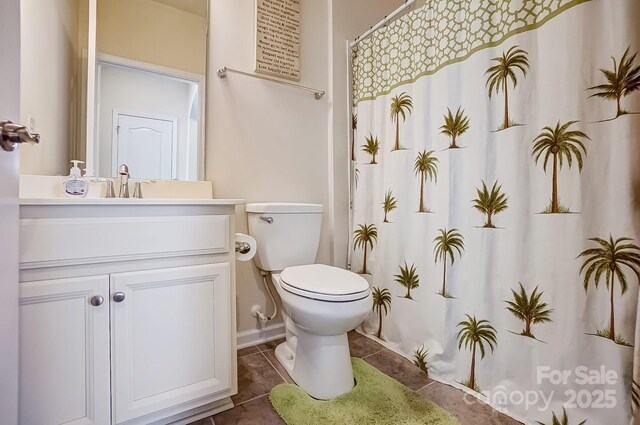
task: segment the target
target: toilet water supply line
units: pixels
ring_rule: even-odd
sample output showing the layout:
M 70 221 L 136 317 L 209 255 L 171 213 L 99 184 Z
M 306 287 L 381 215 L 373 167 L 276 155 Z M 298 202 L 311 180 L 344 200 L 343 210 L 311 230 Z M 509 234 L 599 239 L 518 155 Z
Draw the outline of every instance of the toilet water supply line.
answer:
M 274 307 L 274 312 L 270 316 L 266 316 L 260 309 L 260 306 L 258 305 L 253 306 L 251 310 L 251 314 L 259 319 L 263 324 L 267 322 L 272 320 L 277 315 L 278 309 L 277 304 L 270 288 L 268 282 L 267 276 L 269 276 L 271 272 L 260 270 L 264 285 L 267 292 L 271 300 Z

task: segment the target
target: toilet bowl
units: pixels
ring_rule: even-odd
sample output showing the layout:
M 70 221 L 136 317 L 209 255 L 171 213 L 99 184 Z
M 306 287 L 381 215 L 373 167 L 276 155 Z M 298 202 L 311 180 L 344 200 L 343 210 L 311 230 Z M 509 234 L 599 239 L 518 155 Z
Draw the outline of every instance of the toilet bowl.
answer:
M 370 287 L 365 278 L 346 270 L 314 263 L 318 248 L 322 218 L 322 206 L 314 204 L 262 203 L 245 205 L 248 216 L 249 232 L 257 241 L 256 265 L 263 271 L 270 273 L 272 282 L 283 303 L 286 340 L 275 349 L 276 357 L 295 382 L 312 397 L 325 400 L 339 396 L 351 390 L 354 384 L 347 333 L 359 325 L 371 310 L 372 298 Z
M 323 265 L 304 265 L 285 269 L 281 274 L 272 274 L 272 281 L 283 303 L 287 333 L 286 341 L 277 347 L 275 353 L 277 358 L 295 382 L 314 398 L 327 400 L 336 397 L 351 390 L 354 384 L 347 334 L 361 323 L 370 311 L 372 306 L 372 297 L 367 280 L 349 271 Z

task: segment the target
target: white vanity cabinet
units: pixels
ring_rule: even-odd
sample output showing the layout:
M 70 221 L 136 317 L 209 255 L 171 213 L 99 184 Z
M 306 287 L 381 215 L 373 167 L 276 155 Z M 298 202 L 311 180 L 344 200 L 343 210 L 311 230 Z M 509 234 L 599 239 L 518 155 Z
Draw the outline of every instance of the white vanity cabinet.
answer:
M 227 262 L 214 264 L 115 274 L 111 275 L 111 292 L 125 297 L 121 302 L 111 301 L 112 358 L 112 380 L 115 423 L 123 423 L 136 418 L 226 391 L 231 388 L 230 319 L 231 304 L 229 279 L 230 266 Z
M 237 392 L 235 326 L 234 204 L 239 202 L 231 199 L 226 204 L 202 203 L 177 203 L 173 205 L 145 200 L 111 200 L 113 204 L 69 203 L 52 204 L 25 203 L 21 206 L 20 361 L 20 425 L 88 424 L 105 425 L 184 424 L 232 407 L 230 396 Z
M 108 301 L 99 306 L 93 306 L 89 303 L 93 297 L 101 297 L 105 301 L 109 295 L 109 275 L 25 282 L 20 285 L 20 307 L 19 420 L 21 424 L 57 424 L 82 425 L 88 424 L 109 425 L 110 411 L 109 308 Z

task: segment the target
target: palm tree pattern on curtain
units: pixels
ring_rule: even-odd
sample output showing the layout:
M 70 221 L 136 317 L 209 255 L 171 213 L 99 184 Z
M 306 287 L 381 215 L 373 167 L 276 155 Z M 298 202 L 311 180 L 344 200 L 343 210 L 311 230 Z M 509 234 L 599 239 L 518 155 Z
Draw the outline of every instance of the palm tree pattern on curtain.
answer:
M 636 230 L 629 227 L 633 178 L 619 176 L 633 166 L 619 160 L 633 156 L 631 122 L 636 124 L 640 86 L 640 68 L 633 44 L 626 39 L 612 59 L 613 67 L 601 68 L 602 46 L 593 45 L 594 54 L 570 63 L 570 69 L 552 73 L 549 51 L 557 48 L 528 42 L 525 33 L 511 36 L 523 39 L 485 46 L 497 53 L 470 52 L 464 59 L 452 61 L 430 73 L 425 73 L 366 98 L 356 100 L 362 131 L 380 134 L 385 146 L 378 146 L 384 153 L 412 147 L 413 155 L 382 155 L 384 164 L 364 174 L 354 197 L 355 223 L 376 220 L 389 224 L 381 228 L 384 237 L 376 249 L 374 278 L 382 284 L 374 292 L 386 287 L 403 299 L 403 308 L 376 309 L 363 328 L 378 336 L 382 320 L 404 330 L 395 336 L 385 331 L 385 339 L 397 345 L 414 364 L 425 371 L 429 352 L 433 374 L 443 364 L 448 381 L 455 381 L 477 392 L 483 385 L 518 382 L 518 373 L 500 378 L 505 369 L 500 365 L 519 345 L 539 355 L 552 348 L 558 352 L 556 368 L 572 369 L 573 341 L 586 353 L 597 344 L 596 362 L 606 363 L 609 358 L 629 358 L 627 346 L 633 346 L 633 320 L 635 313 L 640 276 L 640 249 Z M 528 411 L 528 420 L 541 424 L 585 424 L 594 412 L 564 411 L 558 399 L 543 418 Z M 640 403 L 639 374 L 631 384 L 629 369 L 619 369 L 626 391 L 618 392 L 621 411 L 625 401 Z M 435 294 L 445 295 L 449 282 L 461 290 L 458 299 L 445 303 L 444 318 L 428 304 Z M 576 322 L 571 344 L 564 346 L 550 342 L 554 332 Z M 470 154 L 432 151 L 445 137 L 451 150 L 465 146 Z M 539 286 L 528 285 L 532 270 L 544 270 L 553 278 L 541 280 Z M 431 324 L 429 339 L 410 340 L 406 335 Z M 460 249 L 447 247 L 446 236 L 460 228 Z M 425 260 L 424 245 L 433 239 L 436 266 Z M 595 121 L 608 104 L 612 113 L 615 100 L 617 114 L 609 120 Z M 509 263 L 519 274 L 506 278 L 495 269 Z M 419 212 L 433 215 L 414 215 L 416 177 L 419 183 Z M 479 56 L 485 64 L 466 69 L 464 62 Z M 626 236 L 585 239 L 600 231 Z M 434 80 L 454 63 L 458 69 L 442 80 Z M 506 245 L 517 231 L 522 245 Z M 577 307 L 590 313 L 574 321 Z M 462 89 L 447 99 L 456 82 Z M 402 23 L 411 35 L 412 19 Z M 499 128 L 492 119 L 499 106 Z M 448 274 L 456 257 L 464 259 Z M 404 98 L 408 103 L 403 114 L 399 105 Z M 488 354 L 498 350 L 499 355 L 484 361 Z M 546 31 L 542 24 L 527 31 Z M 360 82 L 361 91 L 374 90 Z M 442 338 L 434 336 L 445 324 Z M 478 90 L 484 99 L 478 108 Z M 479 294 L 475 275 L 483 286 Z M 499 105 L 492 96 L 503 95 Z M 586 2 L 585 7 L 595 7 L 596 2 Z M 607 291 L 597 291 L 603 281 Z M 558 110 L 568 103 L 573 109 Z M 617 419 L 631 415 L 618 412 Z M 617 132 L 607 136 L 614 124 Z M 453 339 L 459 349 L 451 351 Z M 417 100 L 421 89 L 426 98 Z M 400 132 L 407 125 L 414 131 Z M 411 266 L 404 258 L 416 259 Z M 604 315 L 605 295 L 608 315 Z M 407 316 L 415 305 L 414 316 Z M 387 217 L 392 210 L 393 223 Z
M 391 294 L 389 290 L 385 288 L 372 287 L 373 307 L 373 311 L 378 314 L 379 318 L 379 324 L 376 336 L 381 339 L 383 319 L 383 311 L 385 316 L 387 315 L 391 306 Z
M 434 151 L 425 152 L 426 150 L 419 153 L 414 164 L 414 173 L 420 178 L 420 182 L 419 208 L 418 213 L 431 212 L 425 208 L 424 185 L 428 178 L 431 181 L 437 181 L 438 165 L 439 160 L 434 156 L 433 157 Z
M 373 165 L 377 164 L 376 160 L 376 156 L 378 153 L 380 148 L 380 144 L 378 138 L 373 136 L 370 132 L 369 137 L 366 137 L 365 142 L 362 146 L 362 151 L 366 152 L 367 154 L 371 155 L 371 160 L 369 164 Z
M 358 226 L 358 227 L 354 232 L 354 249 L 362 248 L 364 252 L 363 261 L 363 265 L 362 269 L 359 273 L 367 274 L 367 248 L 373 251 L 374 245 L 378 237 L 377 228 L 374 224 L 368 225 L 365 223 Z
M 355 135 L 357 128 L 357 114 L 353 113 L 351 117 L 352 142 L 351 145 L 351 159 L 352 161 L 356 161 L 356 148 Z
M 393 149 L 394 151 L 402 149 L 400 142 L 400 118 L 402 118 L 403 122 L 406 121 L 407 116 L 411 114 L 413 107 L 412 98 L 405 92 L 404 92 L 392 98 L 390 110 L 392 120 L 395 124 L 395 143 Z
M 469 130 L 469 118 L 465 114 L 463 110 L 459 107 L 454 116 L 449 108 L 447 110 L 447 114 L 444 116 L 445 122 L 440 128 L 442 134 L 446 135 L 452 139 L 448 149 L 456 149 L 461 147 L 457 145 L 457 138 Z
M 394 197 L 391 189 L 390 189 L 385 193 L 385 198 L 382 204 L 383 206 L 384 216 L 383 223 L 388 223 L 388 213 L 392 211 L 397 208 L 397 201 L 395 197 Z
M 471 361 L 470 372 L 468 380 L 461 383 L 471 389 L 478 391 L 479 389 L 476 382 L 476 370 L 477 350 L 480 350 L 481 360 L 485 357 L 487 347 L 493 353 L 497 344 L 497 333 L 494 327 L 486 320 L 477 320 L 475 316 L 471 316 L 467 314 L 467 320 L 464 320 L 457 324 L 459 329 L 457 336 L 458 340 L 458 349 L 464 348 L 471 351 Z
M 492 220 L 495 214 L 505 211 L 508 207 L 508 197 L 501 191 L 502 185 L 498 186 L 497 180 L 493 185 L 490 191 L 484 181 L 482 181 L 482 188 L 476 188 L 477 196 L 473 201 L 473 208 L 480 212 L 486 216 L 486 221 L 483 226 L 485 228 L 496 228 Z
M 442 288 L 438 294 L 446 298 L 453 298 L 446 290 L 446 282 L 447 260 L 448 258 L 453 266 L 456 251 L 460 257 L 464 249 L 464 237 L 455 229 L 448 230 L 445 228 L 438 231 L 439 233 L 434 240 L 435 244 L 434 251 L 436 262 L 441 261 L 443 262 Z
M 535 422 L 539 425 L 572 425 L 576 423 L 571 423 L 569 422 L 569 418 L 568 416 L 565 408 L 563 408 L 562 410 L 564 415 L 560 416 L 556 416 L 555 412 L 552 413 L 552 419 L 551 423 L 546 424 L 542 422 L 538 421 Z M 582 422 L 577 423 L 577 425 L 585 425 L 587 422 L 587 420 L 583 420 Z
M 406 289 L 406 295 L 404 295 L 404 299 L 405 298 L 413 300 L 411 294 L 411 290 L 415 289 L 419 287 L 419 276 L 416 269 L 415 264 L 412 264 L 410 268 L 405 261 L 404 266 L 400 266 L 400 273 L 395 275 L 394 274 L 395 281 Z
M 559 171 L 562 167 L 565 159 L 569 168 L 571 168 L 574 155 L 577 162 L 578 170 L 581 171 L 584 163 L 583 156 L 587 153 L 584 141 L 590 139 L 584 132 L 577 130 L 568 130 L 578 121 L 570 121 L 563 124 L 557 123 L 555 127 L 548 126 L 544 127 L 542 131 L 534 141 L 532 152 L 536 165 L 543 156 L 543 169 L 546 174 L 548 162 L 550 158 L 552 165 L 552 191 L 550 204 L 543 212 L 552 214 L 564 212 L 570 212 L 568 208 L 560 205 L 558 197 L 558 177 Z
M 530 66 L 528 58 L 528 53 L 517 46 L 513 46 L 506 52 L 492 60 L 497 63 L 485 72 L 487 76 L 487 88 L 490 99 L 494 91 L 497 95 L 501 90 L 504 95 L 504 117 L 503 122 L 499 130 L 503 130 L 513 126 L 520 125 L 510 119 L 509 108 L 509 81 L 511 81 L 515 90 L 518 82 L 518 76 L 517 69 L 526 78 Z
M 638 52 L 634 53 L 633 55 L 629 56 L 630 47 L 628 47 L 619 61 L 612 57 L 613 65 L 613 69 L 599 69 L 608 82 L 591 87 L 586 90 L 596 91 L 589 98 L 593 97 L 616 101 L 616 114 L 614 119 L 626 114 L 630 113 L 622 108 L 621 103 L 622 98 L 628 96 L 634 92 L 640 90 L 640 66 L 636 65 L 635 60 Z
M 538 292 L 537 285 L 529 295 L 523 285 L 519 283 L 520 290 L 517 292 L 512 289 L 513 300 L 504 301 L 507 305 L 507 310 L 514 315 L 518 319 L 524 322 L 524 328 L 520 334 L 529 338 L 536 339 L 532 332 L 532 324 L 548 323 L 552 322 L 550 316 L 553 310 L 549 308 L 547 303 L 540 301 L 544 292 Z
M 428 350 L 424 346 L 415 350 L 413 363 L 420 369 L 428 375 L 428 363 L 427 358 L 428 354 Z
M 610 235 L 608 240 L 596 237 L 588 239 L 596 243 L 597 247 L 587 249 L 580 253 L 578 257 L 585 257 L 579 273 L 584 273 L 584 288 L 587 292 L 592 276 L 596 290 L 603 276 L 605 280 L 605 286 L 609 290 L 610 300 L 610 309 L 609 328 L 604 330 L 597 330 L 595 335 L 610 339 L 618 344 L 625 345 L 630 345 L 626 340 L 616 334 L 615 319 L 615 305 L 614 301 L 616 279 L 620 287 L 621 295 L 625 294 L 628 289 L 628 281 L 623 269 L 627 268 L 634 273 L 640 284 L 640 247 L 633 243 L 632 238 L 622 237 L 615 240 Z

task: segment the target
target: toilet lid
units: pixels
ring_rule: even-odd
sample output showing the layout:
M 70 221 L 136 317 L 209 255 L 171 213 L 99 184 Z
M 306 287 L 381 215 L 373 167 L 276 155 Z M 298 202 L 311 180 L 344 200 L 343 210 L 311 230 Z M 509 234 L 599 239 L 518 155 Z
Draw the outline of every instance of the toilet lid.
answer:
M 320 264 L 306 265 L 289 267 L 283 270 L 280 276 L 280 280 L 285 290 L 307 297 L 330 301 L 348 301 L 360 299 L 366 297 L 369 291 L 369 285 L 366 279 L 361 276 L 347 270 Z

